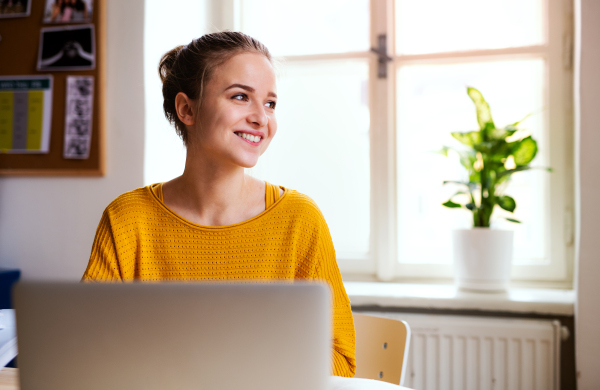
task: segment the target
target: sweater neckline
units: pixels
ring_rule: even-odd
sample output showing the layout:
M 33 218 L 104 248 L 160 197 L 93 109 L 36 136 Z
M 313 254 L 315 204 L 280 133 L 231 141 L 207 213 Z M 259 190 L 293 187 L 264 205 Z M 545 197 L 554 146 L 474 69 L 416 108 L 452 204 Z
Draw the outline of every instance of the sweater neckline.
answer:
M 254 222 L 269 213 L 286 199 L 289 191 L 289 189 L 285 187 L 281 187 L 284 191 L 277 201 L 267 208 L 261 213 L 247 220 L 233 224 L 221 226 L 212 226 L 196 224 L 182 217 L 167 206 L 164 203 L 158 196 L 153 188 L 160 186 L 159 189 L 162 193 L 162 182 L 156 183 L 146 186 L 145 189 L 150 195 L 154 202 L 156 202 L 168 215 L 191 227 L 204 230 L 225 230 L 238 227 L 247 224 Z M 281 188 L 278 185 L 277 188 Z

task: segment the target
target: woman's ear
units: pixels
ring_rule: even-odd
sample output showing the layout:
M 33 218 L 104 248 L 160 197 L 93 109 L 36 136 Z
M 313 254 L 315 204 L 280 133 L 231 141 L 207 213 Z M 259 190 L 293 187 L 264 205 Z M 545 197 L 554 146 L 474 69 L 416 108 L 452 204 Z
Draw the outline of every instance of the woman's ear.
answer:
M 178 117 L 185 125 L 195 125 L 195 113 L 192 100 L 188 96 L 182 92 L 180 92 L 176 95 L 175 102 L 175 106 Z

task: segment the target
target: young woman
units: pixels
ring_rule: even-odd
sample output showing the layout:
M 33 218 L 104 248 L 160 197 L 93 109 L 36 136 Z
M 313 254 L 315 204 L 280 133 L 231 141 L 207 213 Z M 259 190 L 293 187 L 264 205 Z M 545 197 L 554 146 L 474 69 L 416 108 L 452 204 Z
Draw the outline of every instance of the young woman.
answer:
M 353 376 L 355 369 L 355 335 L 350 303 L 342 283 L 329 230 L 322 214 L 312 199 L 296 191 L 267 183 L 244 174 L 244 168 L 253 167 L 278 131 L 275 113 L 277 101 L 276 79 L 271 56 L 267 48 L 255 39 L 238 32 L 221 32 L 204 36 L 165 54 L 160 62 L 159 73 L 163 83 L 164 113 L 182 139 L 187 149 L 185 169 L 182 175 L 168 182 L 151 185 L 121 195 L 106 208 L 100 221 L 83 281 L 295 280 L 300 279 L 325 281 L 330 285 L 333 297 L 333 374 L 340 376 Z

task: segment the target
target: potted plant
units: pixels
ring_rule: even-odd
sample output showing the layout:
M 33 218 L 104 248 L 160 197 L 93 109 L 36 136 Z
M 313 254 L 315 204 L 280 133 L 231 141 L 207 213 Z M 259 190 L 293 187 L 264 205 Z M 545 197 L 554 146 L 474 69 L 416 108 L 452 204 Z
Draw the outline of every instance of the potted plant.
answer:
M 453 231 L 453 249 L 455 279 L 459 288 L 492 291 L 502 291 L 508 289 L 512 259 L 514 231 L 490 229 L 490 223 L 497 207 L 511 213 L 516 209 L 515 199 L 503 193 L 513 174 L 531 169 L 530 163 L 535 158 L 538 148 L 537 143 L 526 131 L 516 128 L 525 119 L 498 129 L 493 120 L 489 106 L 480 92 L 474 88 L 467 88 L 467 93 L 475 105 L 479 130 L 466 132 L 452 132 L 451 136 L 465 146 L 459 149 L 445 146 L 441 152 L 446 157 L 451 149 L 458 154 L 460 162 L 467 172 L 468 180 L 460 181 L 445 181 L 444 184 L 456 184 L 460 189 L 442 205 L 449 208 L 467 208 L 473 215 L 473 229 Z M 521 222 L 509 216 L 506 220 L 515 223 Z

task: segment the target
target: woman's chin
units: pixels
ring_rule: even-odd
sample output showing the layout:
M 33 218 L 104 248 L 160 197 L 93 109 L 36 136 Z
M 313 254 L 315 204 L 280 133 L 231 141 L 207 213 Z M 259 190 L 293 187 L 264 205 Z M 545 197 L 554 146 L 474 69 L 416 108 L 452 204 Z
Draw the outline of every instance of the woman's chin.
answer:
M 247 158 L 236 161 L 237 165 L 238 165 L 244 168 L 251 168 L 255 167 L 258 162 L 258 157 L 254 158 Z

